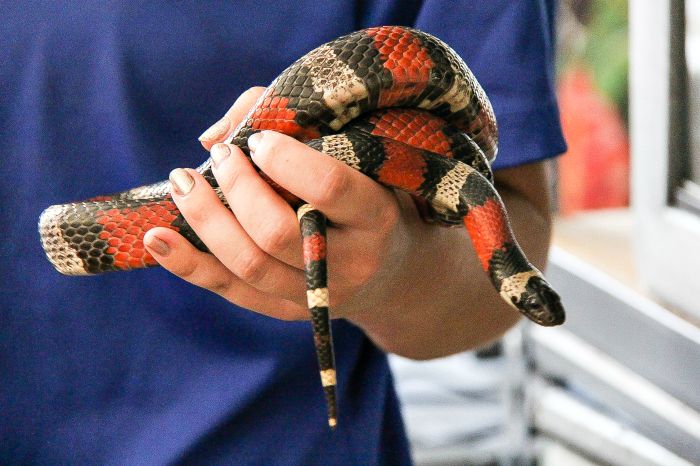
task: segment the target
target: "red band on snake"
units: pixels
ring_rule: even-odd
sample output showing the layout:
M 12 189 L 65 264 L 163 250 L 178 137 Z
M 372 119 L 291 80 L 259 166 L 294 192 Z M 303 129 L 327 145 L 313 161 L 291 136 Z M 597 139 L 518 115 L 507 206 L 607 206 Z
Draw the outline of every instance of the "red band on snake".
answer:
M 381 184 L 411 193 L 425 220 L 446 225 L 465 225 L 483 267 L 498 292 L 507 303 L 540 325 L 558 325 L 564 321 L 564 311 L 558 296 L 537 269 L 528 262 L 513 236 L 504 207 L 493 185 L 490 165 L 497 152 L 497 127 L 491 104 L 468 67 L 452 49 L 435 37 L 410 28 L 386 26 L 359 31 L 326 43 L 297 60 L 274 80 L 228 140 L 248 153 L 247 138 L 256 131 L 273 130 L 288 134 L 364 173 Z M 155 226 L 166 226 L 178 231 L 201 250 L 207 250 L 171 201 L 166 181 L 83 202 L 52 206 L 43 213 L 39 223 L 40 237 L 48 258 L 60 272 L 74 276 L 154 266 L 157 262 L 143 249 L 143 233 Z M 303 238 L 308 300 L 330 426 L 337 424 L 336 377 L 329 319 L 326 256 L 325 216 L 301 200 L 271 183 L 290 204 L 297 209 Z M 208 160 L 198 169 L 213 187 L 218 188 Z

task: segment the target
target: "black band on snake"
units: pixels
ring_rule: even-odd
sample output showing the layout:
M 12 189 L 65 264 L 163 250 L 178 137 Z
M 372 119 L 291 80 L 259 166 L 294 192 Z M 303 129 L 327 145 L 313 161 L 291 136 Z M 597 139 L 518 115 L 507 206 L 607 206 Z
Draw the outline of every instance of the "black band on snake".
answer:
M 564 311 L 559 298 L 541 274 L 527 260 L 513 236 L 502 201 L 494 188 L 490 165 L 497 152 L 497 127 L 491 104 L 470 70 L 452 49 L 435 37 L 410 28 L 387 26 L 359 31 L 329 42 L 303 56 L 274 80 L 228 140 L 248 154 L 247 138 L 260 130 L 273 130 L 288 134 L 364 173 L 381 184 L 411 193 L 425 220 L 446 225 L 465 225 L 484 270 L 504 300 L 534 322 L 551 327 L 564 322 Z M 158 265 L 143 247 L 143 233 L 157 225 L 177 230 L 203 252 L 207 250 L 172 202 L 166 181 L 83 202 L 52 206 L 45 210 L 39 221 L 40 237 L 48 258 L 60 272 L 70 275 L 87 275 L 116 270 L 128 270 Z M 302 231 L 308 300 L 322 383 L 328 406 L 328 422 L 332 428 L 337 424 L 336 376 L 329 318 L 329 293 L 327 285 L 325 218 L 322 213 L 271 183 L 297 211 Z M 213 187 L 219 188 L 207 161 L 198 169 Z

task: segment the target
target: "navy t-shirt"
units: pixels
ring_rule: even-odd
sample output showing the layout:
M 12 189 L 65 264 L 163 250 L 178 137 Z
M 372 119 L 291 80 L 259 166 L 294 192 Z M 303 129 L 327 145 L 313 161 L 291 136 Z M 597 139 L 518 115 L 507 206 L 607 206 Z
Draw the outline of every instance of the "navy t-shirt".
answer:
M 85 198 L 163 179 L 173 167 L 196 166 L 207 157 L 196 138 L 222 115 L 244 89 L 266 84 L 292 61 L 319 44 L 362 27 L 384 24 L 409 24 L 437 35 L 462 54 L 493 101 L 502 136 L 497 167 L 511 166 L 556 155 L 564 150 L 552 86 L 552 1 L 301 1 L 271 3 L 256 1 L 187 2 L 41 2 L 4 2 L 0 19 L 0 165 L 3 178 L 0 188 L 0 463 L 18 464 L 401 464 L 410 460 L 386 358 L 356 327 L 344 321 L 334 322 L 339 378 L 340 425 L 333 434 L 327 427 L 309 324 L 282 322 L 240 309 L 209 292 L 194 287 L 160 269 L 78 278 L 58 275 L 44 257 L 35 228 L 38 216 L 47 205 Z

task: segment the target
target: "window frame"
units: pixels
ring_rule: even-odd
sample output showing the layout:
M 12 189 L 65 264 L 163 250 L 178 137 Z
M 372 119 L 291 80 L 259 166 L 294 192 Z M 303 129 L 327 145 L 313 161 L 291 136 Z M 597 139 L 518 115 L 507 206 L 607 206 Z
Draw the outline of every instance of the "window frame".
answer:
M 697 269 L 700 262 L 700 216 L 689 210 L 675 206 L 675 192 L 682 180 L 682 172 L 686 159 L 676 155 L 688 150 L 687 111 L 683 101 L 687 96 L 685 62 L 678 66 L 679 47 L 684 48 L 684 35 L 679 45 L 679 25 L 685 19 L 684 2 L 676 0 L 630 0 L 630 114 L 632 165 L 632 185 L 631 200 L 636 223 L 635 254 L 642 283 L 660 299 L 696 317 L 700 317 L 700 276 Z

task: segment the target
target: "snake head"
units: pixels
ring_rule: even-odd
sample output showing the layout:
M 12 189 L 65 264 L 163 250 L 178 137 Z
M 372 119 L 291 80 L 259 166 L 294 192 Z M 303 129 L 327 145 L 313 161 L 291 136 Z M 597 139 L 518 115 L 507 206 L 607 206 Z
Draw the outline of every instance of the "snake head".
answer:
M 500 293 L 506 301 L 535 323 L 544 326 L 554 326 L 562 324 L 565 319 L 565 312 L 559 296 L 537 270 L 533 270 L 516 274 L 505 279 L 500 287 Z
M 554 326 L 563 324 L 565 320 L 565 312 L 559 296 L 544 278 L 538 275 L 533 275 L 526 283 L 526 290 L 521 301 L 518 306 L 519 310 L 535 323 L 545 326 Z

